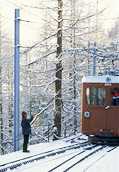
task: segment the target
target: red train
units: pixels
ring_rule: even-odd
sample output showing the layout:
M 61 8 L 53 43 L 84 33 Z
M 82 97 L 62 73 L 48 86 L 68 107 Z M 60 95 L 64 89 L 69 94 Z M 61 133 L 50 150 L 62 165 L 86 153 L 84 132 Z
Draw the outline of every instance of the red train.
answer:
M 106 76 L 88 76 L 83 78 L 82 81 L 82 88 L 81 115 L 81 120 L 80 118 L 81 124 L 80 123 L 81 128 L 81 132 L 86 135 L 87 135 L 90 141 L 93 142 L 104 142 L 102 143 L 108 142 L 112 143 L 113 142 L 119 142 L 119 76 L 110 76 L 104 75 Z

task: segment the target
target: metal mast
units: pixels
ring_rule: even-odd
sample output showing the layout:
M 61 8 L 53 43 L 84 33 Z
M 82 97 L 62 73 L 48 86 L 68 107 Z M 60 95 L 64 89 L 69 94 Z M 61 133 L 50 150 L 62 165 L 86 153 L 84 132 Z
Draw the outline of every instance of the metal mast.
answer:
M 0 16 L 0 145 L 3 145 L 1 144 L 2 142 L 2 87 L 1 74 L 2 76 L 1 70 L 2 66 L 1 63 L 2 63 L 1 60 L 2 62 L 1 49 L 1 41 L 2 43 L 1 35 L 2 37 L 1 32 L 1 13 Z M 2 153 L 1 147 L 0 149 L 0 153 Z
M 19 72 L 20 74 L 19 70 L 20 66 L 19 62 L 20 58 L 20 45 L 19 43 L 20 31 L 19 27 L 20 23 L 20 11 L 19 9 L 15 9 L 15 47 L 14 52 L 15 50 L 14 57 L 14 151 L 20 150 L 19 149 L 19 123 L 20 125 L 19 116 L 19 84 L 20 86 L 19 77 Z

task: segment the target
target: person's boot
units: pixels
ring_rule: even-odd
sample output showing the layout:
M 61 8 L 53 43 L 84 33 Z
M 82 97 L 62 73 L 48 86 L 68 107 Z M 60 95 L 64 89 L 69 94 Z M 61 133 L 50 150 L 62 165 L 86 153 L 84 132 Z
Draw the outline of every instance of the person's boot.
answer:
M 31 151 L 27 150 L 23 150 L 23 152 L 29 153 Z
M 23 144 L 23 152 L 27 152 L 27 153 L 31 151 L 27 150 L 27 144 Z
M 27 146 L 24 142 L 23 147 L 23 152 L 27 152 Z

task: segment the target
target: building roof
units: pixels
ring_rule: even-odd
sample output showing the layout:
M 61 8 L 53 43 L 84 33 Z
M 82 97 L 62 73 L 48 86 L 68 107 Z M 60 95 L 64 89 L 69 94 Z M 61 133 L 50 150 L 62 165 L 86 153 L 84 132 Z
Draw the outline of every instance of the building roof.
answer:
M 82 82 L 83 83 L 104 83 L 108 84 L 113 83 L 119 83 L 119 76 L 104 75 L 103 75 L 101 76 L 87 76 L 83 77 Z

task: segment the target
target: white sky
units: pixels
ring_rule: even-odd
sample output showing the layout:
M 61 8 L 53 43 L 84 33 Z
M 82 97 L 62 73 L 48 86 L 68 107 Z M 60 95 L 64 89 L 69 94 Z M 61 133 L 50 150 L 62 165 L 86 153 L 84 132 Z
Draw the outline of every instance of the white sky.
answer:
M 39 39 L 40 39 L 40 34 L 41 21 L 43 20 L 40 20 L 42 15 L 40 14 L 40 10 L 34 10 L 29 8 L 25 8 L 21 10 L 21 17 L 24 19 L 28 20 L 32 20 L 37 21 L 33 24 L 34 23 L 29 24 L 24 22 L 21 23 L 21 38 L 23 41 L 25 37 L 27 42 L 31 43 L 35 42 Z M 11 21 L 14 21 L 14 11 L 15 5 L 19 5 L 22 6 L 22 4 L 30 5 L 35 6 L 39 5 L 40 7 L 40 4 L 47 0 L 0 0 L 0 11 L 5 18 L 4 25 L 3 25 L 6 31 L 7 30 L 9 29 L 7 27 L 8 23 L 11 23 L 11 28 L 14 27 L 14 23 Z M 103 17 L 101 17 L 102 22 L 100 23 L 103 23 L 103 27 L 105 30 L 109 30 L 113 25 L 116 18 L 119 17 L 119 0 L 98 0 L 99 8 L 100 9 L 101 7 L 101 9 L 105 7 L 106 9 L 104 13 Z M 88 0 L 86 1 L 90 4 L 91 1 L 93 1 L 95 4 L 97 0 Z M 53 0 L 49 0 L 49 6 L 51 1 Z M 31 42 L 31 34 L 33 38 Z M 27 37 L 26 38 L 26 33 L 27 33 Z M 56 2 L 58 1 L 56 0 L 55 0 Z M 39 38 L 38 37 L 39 34 Z M 64 1 L 65 3 L 65 0 Z
M 119 0 L 103 0 L 104 4 L 104 5 L 107 9 L 106 8 L 105 16 L 106 20 L 104 20 L 104 24 L 107 29 L 109 29 L 107 28 L 112 26 L 112 24 L 117 17 L 119 17 Z M 100 2 L 101 0 L 98 1 Z
M 40 0 L 0 0 L 0 11 L 2 11 L 2 13 L 6 14 L 10 12 L 15 7 L 15 3 L 16 5 L 20 4 L 19 5 L 23 4 L 36 6 L 36 4 L 39 4 L 40 5 L 42 1 Z M 109 20 L 113 17 L 117 17 L 118 16 L 119 18 L 119 0 L 98 0 L 99 6 L 99 7 L 102 6 L 106 7 L 107 9 L 105 13 L 106 13 L 105 15 Z M 92 0 L 87 0 L 87 2 L 89 2 Z M 51 1 L 53 0 L 49 0 L 49 2 Z M 96 1 L 97 0 L 93 1 L 96 2 Z M 38 10 L 37 13 L 38 15 Z M 65 3 L 65 0 L 64 1 Z

